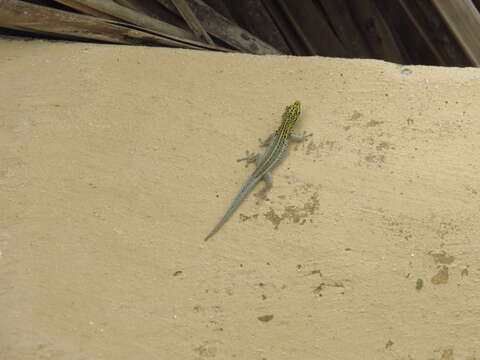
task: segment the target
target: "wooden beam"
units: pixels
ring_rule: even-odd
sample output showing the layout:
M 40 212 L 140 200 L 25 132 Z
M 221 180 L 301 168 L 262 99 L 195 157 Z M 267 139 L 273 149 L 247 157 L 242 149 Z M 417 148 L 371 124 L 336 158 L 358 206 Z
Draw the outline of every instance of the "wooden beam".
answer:
M 450 28 L 468 57 L 476 67 L 480 67 L 480 14 L 471 0 L 432 0 L 433 3 Z
M 198 19 L 185 0 L 171 0 L 189 27 L 199 40 L 214 46 L 215 44 Z

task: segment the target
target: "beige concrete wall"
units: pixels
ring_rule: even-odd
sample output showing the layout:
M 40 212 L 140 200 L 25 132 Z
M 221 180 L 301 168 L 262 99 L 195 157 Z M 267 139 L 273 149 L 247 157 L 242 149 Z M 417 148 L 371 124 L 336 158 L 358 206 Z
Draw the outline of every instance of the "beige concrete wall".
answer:
M 480 182 L 480 70 L 395 65 L 379 61 L 239 55 L 156 48 L 1 39 L 0 64 L 0 358 L 5 359 L 423 359 L 480 359 Z M 314 134 L 304 143 L 293 145 L 286 160 L 274 173 L 274 188 L 263 198 L 259 186 L 215 237 L 204 243 L 203 238 L 221 216 L 251 170 L 236 162 L 247 150 L 259 151 L 257 138 L 266 136 L 278 126 L 283 108 L 297 98 L 304 106 L 298 131 Z

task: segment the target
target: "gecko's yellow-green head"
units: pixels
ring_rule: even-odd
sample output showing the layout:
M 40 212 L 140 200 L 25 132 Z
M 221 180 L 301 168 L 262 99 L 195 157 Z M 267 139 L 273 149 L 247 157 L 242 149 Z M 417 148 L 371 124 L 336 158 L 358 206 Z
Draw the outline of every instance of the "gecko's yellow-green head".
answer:
M 289 135 L 293 132 L 295 125 L 300 115 L 301 109 L 300 101 L 296 101 L 292 104 L 287 106 L 283 115 L 283 121 L 284 127 L 282 132 Z

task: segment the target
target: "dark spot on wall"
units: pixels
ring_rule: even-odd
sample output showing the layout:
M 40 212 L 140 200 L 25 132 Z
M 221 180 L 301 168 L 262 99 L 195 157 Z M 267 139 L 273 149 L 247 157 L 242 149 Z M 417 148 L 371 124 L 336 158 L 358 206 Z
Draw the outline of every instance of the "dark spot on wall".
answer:
M 362 116 L 364 115 L 359 112 L 355 110 L 353 114 L 352 115 L 350 120 L 355 121 L 362 117 L 364 117 Z
M 198 354 L 199 355 L 206 358 L 213 358 L 216 356 L 217 352 L 217 348 L 207 343 L 205 343 L 194 349 Z
M 454 257 L 449 255 L 444 251 L 442 250 L 441 252 L 437 253 L 433 253 L 429 254 L 433 257 L 435 263 L 438 264 L 446 264 L 448 265 L 453 263 L 455 258 Z
M 374 127 L 382 124 L 385 122 L 381 121 L 372 120 L 368 122 L 364 125 L 367 127 Z
M 453 348 L 448 348 L 443 351 L 441 356 L 440 359 L 441 360 L 454 360 L 454 353 Z
M 262 322 L 267 322 L 271 321 L 274 317 L 274 315 L 270 314 L 269 315 L 265 315 L 257 317 L 258 320 Z
M 416 285 L 416 290 L 421 290 L 423 287 L 423 280 L 419 278 L 418 280 L 417 278 Z
M 391 145 L 390 143 L 386 142 L 383 142 L 379 143 L 376 147 L 377 151 L 381 151 L 390 149 Z
M 376 164 L 383 163 L 384 163 L 385 159 L 385 156 L 383 155 L 370 154 L 364 157 L 367 162 L 374 163 L 378 163 Z
M 438 273 L 431 278 L 431 282 L 435 285 L 445 284 L 448 283 L 449 276 L 448 267 L 444 265 L 438 272 Z

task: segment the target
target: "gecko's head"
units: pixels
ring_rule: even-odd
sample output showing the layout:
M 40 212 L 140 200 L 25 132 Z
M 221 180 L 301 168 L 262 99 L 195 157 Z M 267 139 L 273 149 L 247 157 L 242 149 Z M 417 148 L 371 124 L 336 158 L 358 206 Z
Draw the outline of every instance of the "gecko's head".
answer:
M 290 134 L 293 132 L 295 124 L 298 119 L 300 115 L 301 109 L 300 101 L 296 100 L 293 104 L 287 106 L 284 113 L 283 118 L 284 122 L 286 126 L 287 133 Z

